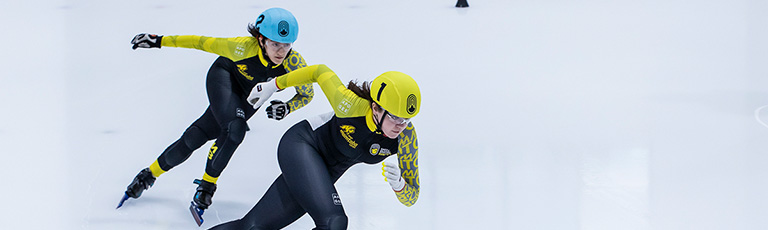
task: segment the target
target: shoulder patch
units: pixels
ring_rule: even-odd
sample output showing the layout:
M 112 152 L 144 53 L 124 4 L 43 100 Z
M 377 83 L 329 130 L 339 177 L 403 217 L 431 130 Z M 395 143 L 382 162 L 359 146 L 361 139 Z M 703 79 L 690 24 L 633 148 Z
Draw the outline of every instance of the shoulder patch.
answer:
M 369 150 L 369 153 L 374 156 L 376 155 L 383 156 L 387 156 L 392 155 L 392 154 L 390 150 L 386 148 L 382 148 L 379 143 L 376 143 L 372 144 Z

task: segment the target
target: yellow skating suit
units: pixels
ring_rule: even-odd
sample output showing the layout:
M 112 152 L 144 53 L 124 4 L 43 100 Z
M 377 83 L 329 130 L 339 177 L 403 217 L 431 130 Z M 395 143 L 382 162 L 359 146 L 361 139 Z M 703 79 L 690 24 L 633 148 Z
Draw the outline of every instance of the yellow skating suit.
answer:
M 162 47 L 173 47 L 197 49 L 207 52 L 216 54 L 228 60 L 223 63 L 237 82 L 239 87 L 238 93 L 242 93 L 246 97 L 255 84 L 263 82 L 286 73 L 306 66 L 306 62 L 300 54 L 293 49 L 281 64 L 275 65 L 268 61 L 259 45 L 257 39 L 251 36 L 227 38 L 220 38 L 192 35 L 168 35 L 163 37 L 162 42 Z M 310 102 L 313 95 L 312 84 L 299 85 L 295 87 L 297 94 L 290 100 L 285 103 L 289 104 L 292 111 L 301 108 Z
M 294 125 L 283 136 L 278 147 L 278 160 L 282 173 L 274 182 L 256 205 L 241 219 L 225 223 L 211 229 L 282 229 L 308 212 L 318 229 L 347 229 L 347 219 L 339 194 L 333 184 L 353 165 L 360 163 L 376 164 L 393 155 L 397 156 L 402 175 L 406 182 L 405 188 L 395 193 L 399 201 L 406 206 L 411 206 L 417 201 L 419 193 L 418 152 L 418 142 L 415 129 L 412 123 L 395 139 L 391 139 L 378 132 L 372 116 L 371 102 L 359 96 L 345 87 L 336 74 L 324 65 L 312 65 L 276 78 L 278 88 L 283 88 L 317 82 L 333 107 L 333 112 L 306 119 Z
M 196 49 L 211 53 L 221 55 L 213 63 L 207 75 L 206 84 L 210 104 L 203 115 L 190 126 L 180 139 L 167 148 L 150 167 L 153 175 L 157 177 L 188 159 L 194 150 L 200 147 L 209 140 L 217 140 L 209 150 L 203 180 L 212 183 L 216 183 L 218 178 L 227 165 L 237 147 L 244 138 L 247 128 L 246 121 L 257 112 L 247 103 L 246 99 L 254 85 L 306 66 L 306 62 L 297 51 L 291 50 L 283 61 L 278 64 L 270 63 L 258 43 L 257 39 L 251 36 L 246 37 L 218 38 L 194 35 L 168 35 L 163 37 L 161 41 L 162 47 L 174 47 Z M 314 95 L 312 84 L 295 85 L 296 93 L 290 100 L 285 102 L 288 106 L 289 112 L 302 108 L 311 101 Z
M 301 85 L 317 82 L 325 94 L 334 110 L 333 117 L 320 116 L 309 120 L 316 132 L 324 132 L 319 141 L 323 145 L 331 145 L 326 153 L 330 157 L 345 157 L 370 164 L 376 164 L 393 154 L 397 154 L 398 161 L 402 174 L 407 183 L 405 189 L 396 193 L 400 202 L 407 206 L 413 205 L 418 198 L 419 191 L 418 162 L 418 143 L 414 125 L 411 122 L 395 141 L 388 138 L 376 131 L 377 127 L 373 121 L 371 102 L 360 97 L 346 87 L 332 70 L 324 65 L 314 65 L 276 78 L 277 87 L 281 89 L 292 86 Z M 326 125 L 323 130 L 317 130 L 321 125 Z

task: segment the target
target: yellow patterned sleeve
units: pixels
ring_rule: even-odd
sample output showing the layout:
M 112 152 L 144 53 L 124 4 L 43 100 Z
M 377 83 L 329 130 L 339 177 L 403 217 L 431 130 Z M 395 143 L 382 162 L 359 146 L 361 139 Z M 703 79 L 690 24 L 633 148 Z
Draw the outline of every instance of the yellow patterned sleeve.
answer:
M 312 82 L 298 86 L 294 86 L 296 93 L 291 99 L 286 102 L 289 106 L 290 112 L 292 112 L 303 107 L 309 103 L 313 98 L 314 94 Z M 288 57 L 283 61 L 283 65 L 288 73 L 293 71 L 307 66 L 306 62 L 300 54 L 296 51 L 292 50 Z
M 255 38 L 251 37 L 218 38 L 194 35 L 167 35 L 162 38 L 161 43 L 161 47 L 172 47 L 196 49 L 215 54 L 228 58 L 234 61 L 238 61 L 258 55 L 260 49 Z
M 397 156 L 403 179 L 405 179 L 406 184 L 403 190 L 395 192 L 399 201 L 406 206 L 410 207 L 418 200 L 420 188 L 418 165 L 418 145 L 417 136 L 413 124 L 409 123 L 405 130 L 398 136 L 399 147 Z
M 304 85 L 317 82 L 334 110 L 336 116 L 342 118 L 347 117 L 364 116 L 370 109 L 369 102 L 365 99 L 358 96 L 353 92 L 345 87 L 336 74 L 324 64 L 319 64 L 297 69 L 289 73 L 276 78 L 276 83 L 279 89 L 283 89 L 287 87 Z

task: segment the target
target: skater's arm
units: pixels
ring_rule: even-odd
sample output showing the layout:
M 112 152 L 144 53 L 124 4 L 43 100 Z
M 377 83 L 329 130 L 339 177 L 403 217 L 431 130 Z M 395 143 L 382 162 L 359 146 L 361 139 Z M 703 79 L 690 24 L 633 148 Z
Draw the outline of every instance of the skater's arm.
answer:
M 364 116 L 370 109 L 370 102 L 365 99 L 358 96 L 344 85 L 333 71 L 324 64 L 310 66 L 296 70 L 276 78 L 277 88 L 282 89 L 287 87 L 313 83 L 317 82 L 334 110 L 335 114 L 339 117 L 343 117 Z
M 418 165 L 418 145 L 417 136 L 413 124 L 409 123 L 405 130 L 398 136 L 399 147 L 397 156 L 398 158 L 398 164 L 402 173 L 402 177 L 406 182 L 404 189 L 395 192 L 399 201 L 406 206 L 410 207 L 416 202 L 419 196 L 420 187 Z
M 308 104 L 313 98 L 314 94 L 313 87 L 313 83 L 308 83 L 298 86 L 294 86 L 296 93 L 293 98 L 285 103 L 288 104 L 290 112 L 296 111 L 296 110 L 301 108 Z M 283 64 L 288 72 L 290 72 L 307 66 L 306 62 L 300 54 L 293 49 L 289 55 L 283 62 Z
M 218 38 L 194 35 L 168 35 L 162 37 L 162 47 L 172 47 L 196 49 L 226 57 L 234 61 L 237 61 L 258 55 L 260 49 L 255 38 L 251 37 Z

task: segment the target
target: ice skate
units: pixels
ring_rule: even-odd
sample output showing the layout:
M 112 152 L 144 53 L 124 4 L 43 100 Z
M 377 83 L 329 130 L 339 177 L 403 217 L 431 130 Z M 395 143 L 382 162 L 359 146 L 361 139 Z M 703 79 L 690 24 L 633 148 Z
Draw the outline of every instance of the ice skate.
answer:
M 202 217 L 204 212 L 212 203 L 212 197 L 216 189 L 216 184 L 212 183 L 202 180 L 197 179 L 193 182 L 198 185 L 198 187 L 189 208 L 192 215 L 198 225 L 201 226 L 204 221 Z
M 123 204 L 128 198 L 133 198 L 135 199 L 140 197 L 144 190 L 149 189 L 154 183 L 156 179 L 152 174 L 149 168 L 145 168 L 138 173 L 134 179 L 128 186 L 125 192 L 123 197 L 116 208 L 120 208 Z

